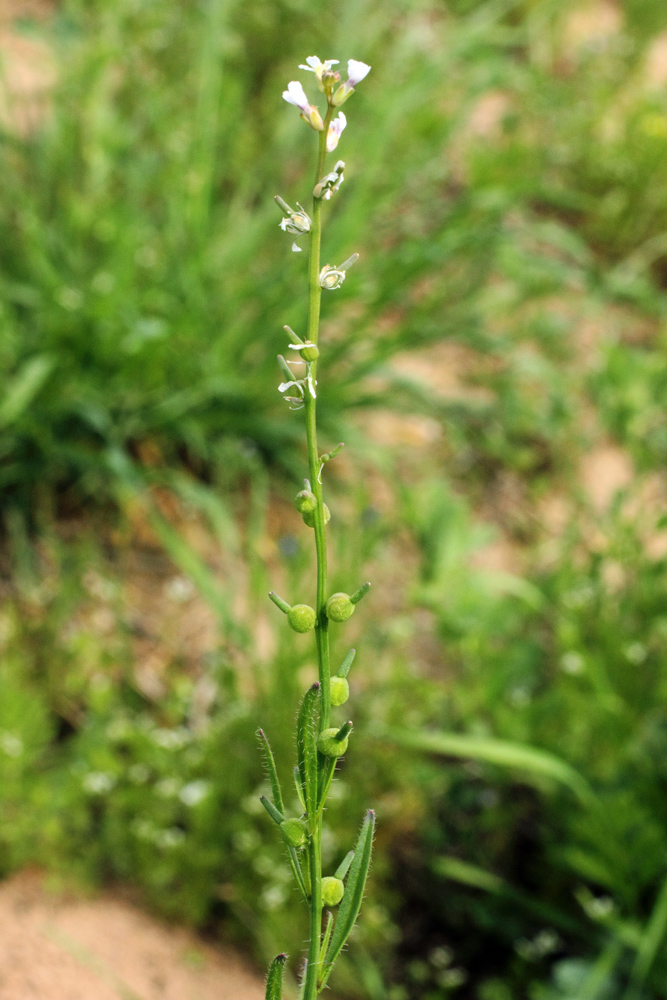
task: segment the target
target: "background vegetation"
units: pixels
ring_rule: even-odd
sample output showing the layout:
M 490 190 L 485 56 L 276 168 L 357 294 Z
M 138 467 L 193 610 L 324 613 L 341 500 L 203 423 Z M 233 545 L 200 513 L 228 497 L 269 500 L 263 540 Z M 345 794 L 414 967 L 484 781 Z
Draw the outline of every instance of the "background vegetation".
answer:
M 306 641 L 277 632 L 266 579 L 303 600 L 313 579 L 310 552 L 289 502 L 305 466 L 298 417 L 284 409 L 276 389 L 283 323 L 303 325 L 303 274 L 278 230 L 273 194 L 300 199 L 312 164 L 308 133 L 279 97 L 306 54 L 352 56 L 373 64 L 339 148 L 348 165 L 345 198 L 333 205 L 325 253 L 332 263 L 358 249 L 364 257 L 326 314 L 325 437 L 349 446 L 327 469 L 338 528 L 333 563 L 341 582 L 368 577 L 377 585 L 360 618 L 353 710 L 359 726 L 331 811 L 331 858 L 356 828 L 365 803 L 377 804 L 379 831 L 371 897 L 335 989 L 340 996 L 484 1000 L 633 1000 L 667 997 L 667 548 L 665 544 L 667 187 L 667 9 L 657 0 L 590 5 L 578 0 L 350 0 L 316 11 L 307 0 L 64 0 L 46 20 L 23 18 L 15 29 L 53 53 L 56 80 L 45 107 L 6 101 L 0 143 L 0 476 L 3 520 L 0 625 L 0 863 L 4 872 L 35 862 L 68 879 L 133 883 L 147 906 L 236 940 L 266 959 L 291 931 L 295 953 L 303 934 L 286 864 L 259 811 L 262 772 L 253 734 L 260 718 L 277 749 L 288 751 L 297 696 L 313 669 Z

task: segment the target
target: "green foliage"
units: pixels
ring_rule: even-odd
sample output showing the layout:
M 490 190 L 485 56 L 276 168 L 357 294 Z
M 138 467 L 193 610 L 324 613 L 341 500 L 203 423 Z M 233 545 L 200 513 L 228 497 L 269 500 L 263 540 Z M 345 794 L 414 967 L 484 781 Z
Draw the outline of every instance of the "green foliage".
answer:
M 396 438 L 373 452 L 341 503 L 333 462 L 331 508 L 342 533 L 332 590 L 361 578 L 362 563 L 376 562 L 377 610 L 369 610 L 354 705 L 356 748 L 328 797 L 330 871 L 346 852 L 367 801 L 377 802 L 381 833 L 363 922 L 337 967 L 339 994 L 440 999 L 457 993 L 479 1000 L 667 998 L 665 951 L 667 562 L 664 557 L 665 357 L 666 109 L 664 88 L 643 83 L 645 53 L 665 24 L 663 5 L 641 0 L 618 5 L 626 27 L 573 40 L 568 20 L 579 2 L 346 2 L 313 14 L 302 0 L 66 2 L 45 32 L 59 65 L 52 109 L 37 130 L 19 135 L 3 121 L 0 271 L 0 459 L 4 533 L 0 627 L 0 840 L 3 870 L 35 862 L 89 881 L 131 880 L 158 911 L 250 941 L 262 958 L 301 948 L 303 879 L 296 849 L 267 836 L 260 795 L 284 818 L 319 800 L 314 742 L 303 725 L 297 789 L 281 763 L 293 752 L 293 705 L 312 675 L 301 637 L 281 635 L 274 656 L 259 655 L 257 613 L 237 611 L 238 582 L 196 551 L 155 500 L 162 489 L 204 521 L 216 545 L 249 566 L 248 609 L 258 608 L 268 562 L 280 566 L 283 593 L 305 595 L 310 561 L 280 503 L 302 471 L 299 419 L 279 404 L 274 367 L 285 320 L 304 333 L 305 310 L 284 313 L 299 287 L 297 260 L 280 241 L 273 193 L 299 197 L 311 169 L 301 123 L 281 115 L 280 91 L 306 52 L 358 54 L 375 65 L 339 147 L 351 164 L 326 256 L 340 261 L 359 243 L 372 267 L 352 271 L 325 323 L 327 386 L 319 401 L 325 438 L 355 442 L 375 406 L 427 419 L 428 448 Z M 221 637 L 218 652 L 195 666 L 169 661 L 161 698 L 148 697 L 136 680 L 133 620 L 109 599 L 118 627 L 105 634 L 86 624 L 86 573 L 100 565 L 119 593 L 121 575 L 77 521 L 58 539 L 53 513 L 69 518 L 93 502 L 112 519 L 97 534 L 105 540 L 139 509 L 164 550 L 215 610 Z M 599 441 L 624 448 L 636 471 L 603 512 L 587 502 L 578 473 Z M 451 364 L 455 391 L 420 376 L 413 363 L 431 344 L 453 350 L 426 371 Z M 522 553 L 512 571 L 483 568 L 476 558 L 495 534 Z M 252 734 L 261 718 L 277 753 L 264 741 L 266 776 L 255 757 Z M 566 509 L 557 533 L 544 525 L 541 505 L 556 498 Z M 269 499 L 285 535 L 269 547 L 263 522 Z M 325 942 L 322 959 L 337 945 L 343 904 Z M 204 680 L 216 694 L 203 718 L 197 706 Z

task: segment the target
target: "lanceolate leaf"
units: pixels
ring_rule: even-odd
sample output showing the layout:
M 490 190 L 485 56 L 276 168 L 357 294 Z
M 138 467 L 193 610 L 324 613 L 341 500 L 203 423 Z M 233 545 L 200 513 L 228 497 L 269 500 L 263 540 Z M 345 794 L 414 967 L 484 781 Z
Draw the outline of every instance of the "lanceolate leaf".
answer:
M 315 717 L 319 699 L 319 683 L 315 683 L 305 694 L 297 721 L 297 747 L 299 774 L 304 796 L 309 823 L 313 824 L 317 811 L 318 759 L 316 741 Z
M 268 973 L 266 987 L 265 1000 L 282 1000 L 282 983 L 283 971 L 287 956 L 285 953 L 277 955 L 272 962 Z
M 258 734 L 263 752 L 271 786 L 274 804 L 280 813 L 285 813 L 283 802 L 282 795 L 274 758 L 270 745 L 267 738 L 262 729 L 258 729 Z
M 284 821 L 284 815 L 278 811 L 271 801 L 265 796 L 260 796 L 260 801 L 269 815 L 278 826 Z
M 592 789 L 583 776 L 555 754 L 523 744 L 491 738 L 483 738 L 461 734 L 436 731 L 388 730 L 377 733 L 382 738 L 406 747 L 447 756 L 483 761 L 500 766 L 520 770 L 527 774 L 550 779 L 568 787 L 583 803 L 589 803 L 593 797 Z
M 354 854 L 347 881 L 322 973 L 321 985 L 326 983 L 335 962 L 347 941 L 357 919 L 362 903 L 367 875 L 370 866 L 375 819 L 375 813 L 370 809 L 365 818 L 355 847 Z

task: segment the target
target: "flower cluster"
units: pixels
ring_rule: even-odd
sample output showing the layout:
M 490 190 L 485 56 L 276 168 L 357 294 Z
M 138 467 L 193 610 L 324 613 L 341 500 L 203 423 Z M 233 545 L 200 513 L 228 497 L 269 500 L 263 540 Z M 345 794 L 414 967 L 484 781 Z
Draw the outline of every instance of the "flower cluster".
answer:
M 338 60 L 333 59 L 322 61 L 316 56 L 311 56 L 298 68 L 314 73 L 320 91 L 326 95 L 329 111 L 342 105 L 352 94 L 355 88 L 370 72 L 371 67 L 365 63 L 352 59 L 348 60 L 348 79 L 342 84 L 340 73 L 333 70 L 333 66 L 338 64 Z M 321 131 L 326 127 L 319 109 L 315 105 L 311 104 L 301 83 L 297 81 L 291 81 L 283 95 L 284 100 L 300 109 L 301 116 L 314 130 Z M 326 144 L 328 153 L 335 150 L 341 135 L 347 124 L 346 116 L 341 112 L 328 125 Z

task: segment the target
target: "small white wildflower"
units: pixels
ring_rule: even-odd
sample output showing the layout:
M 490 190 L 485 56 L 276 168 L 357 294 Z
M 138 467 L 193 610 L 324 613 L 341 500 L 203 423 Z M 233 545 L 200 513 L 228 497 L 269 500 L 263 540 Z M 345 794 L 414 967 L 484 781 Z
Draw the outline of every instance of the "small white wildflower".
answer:
M 178 797 L 185 806 L 193 807 L 199 804 L 210 792 L 210 783 L 204 780 L 197 780 L 186 784 L 181 790 Z
M 306 59 L 307 65 L 300 64 L 298 68 L 314 73 L 316 77 L 320 91 L 325 92 L 325 87 L 323 77 L 331 73 L 333 66 L 338 64 L 339 60 L 333 59 L 322 61 L 316 56 L 311 56 Z M 332 80 L 339 80 L 340 76 L 336 73 Z
M 333 152 L 337 147 L 340 136 L 346 125 L 346 117 L 343 112 L 340 112 L 336 119 L 333 120 L 329 126 L 327 137 L 326 146 L 327 152 Z
M 184 831 L 176 827 L 172 827 L 167 829 L 156 832 L 153 838 L 154 842 L 159 848 L 170 849 L 180 845 L 185 839 L 185 835 Z
M 0 732 L 0 749 L 8 756 L 12 758 L 17 758 L 21 756 L 24 747 L 21 739 L 9 732 Z
M 354 91 L 354 88 L 367 76 L 371 69 L 369 65 L 357 60 L 350 59 L 347 64 L 348 68 L 348 80 L 337 89 L 333 96 L 332 103 L 336 106 L 342 105 L 351 95 Z
M 151 734 L 151 740 L 157 745 L 165 749 L 174 750 L 180 749 L 191 742 L 191 733 L 183 726 L 172 729 L 162 728 L 155 729 Z
M 175 778 L 172 777 L 163 779 L 155 785 L 155 793 L 162 798 L 168 799 L 177 797 L 181 789 L 181 783 Z
M 579 675 L 584 669 L 585 664 L 583 656 L 579 653 L 575 651 L 568 651 L 561 657 L 560 664 L 561 669 L 566 673 L 572 675 Z
M 324 125 L 321 116 L 317 108 L 311 105 L 301 83 L 297 81 L 291 81 L 288 85 L 288 89 L 282 93 L 283 98 L 289 103 L 297 107 L 301 112 L 302 118 L 314 129 L 318 131 L 323 131 Z
M 347 85 L 353 88 L 365 78 L 371 70 L 371 66 L 363 62 L 352 59 L 349 59 L 347 64 L 348 74 L 348 78 Z
M 647 659 L 648 652 L 645 646 L 639 642 L 635 642 L 627 646 L 624 651 L 626 659 L 632 664 L 639 665 Z
M 339 160 L 335 165 L 332 171 L 324 176 L 316 185 L 313 191 L 313 195 L 317 199 L 329 200 L 333 193 L 337 192 L 344 179 L 343 173 L 345 166 L 345 162 Z
M 325 265 L 320 272 L 319 280 L 321 287 L 327 290 L 333 290 L 339 288 L 342 284 L 346 276 L 346 272 L 359 258 L 359 254 L 354 254 L 349 258 L 339 267 L 333 267 L 330 265 Z
M 85 791 L 91 794 L 97 794 L 101 795 L 107 793 L 112 790 L 116 782 L 115 776 L 109 773 L 101 772 L 90 772 L 83 777 L 82 784 Z
M 342 269 L 335 268 L 330 265 L 325 265 L 320 272 L 319 281 L 321 288 L 328 290 L 334 290 L 340 287 L 345 279 L 346 275 Z
M 311 231 L 312 222 L 311 218 L 298 202 L 297 205 L 298 212 L 293 210 L 280 198 L 276 196 L 276 200 L 282 209 L 288 213 L 281 221 L 279 225 L 282 230 L 296 236 L 298 238 Z M 301 252 L 302 247 L 299 247 L 295 239 L 292 245 L 293 252 Z

